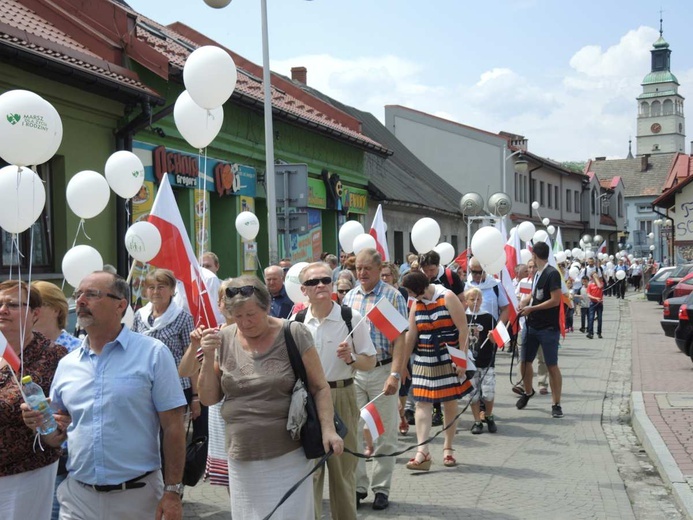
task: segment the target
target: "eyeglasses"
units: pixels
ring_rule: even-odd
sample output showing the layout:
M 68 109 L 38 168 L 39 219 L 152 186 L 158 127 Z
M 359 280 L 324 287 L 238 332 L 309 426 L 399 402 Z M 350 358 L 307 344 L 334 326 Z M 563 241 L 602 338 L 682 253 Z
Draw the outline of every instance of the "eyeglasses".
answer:
M 351 290 L 349 289 L 344 289 L 336 291 L 340 294 L 345 294 L 349 292 Z
M 321 283 L 326 286 L 332 283 L 332 278 L 328 276 L 325 276 L 325 277 L 310 279 L 303 281 L 303 285 L 307 287 L 311 287 L 316 286 Z
M 227 287 L 225 291 L 227 298 L 233 298 L 239 294 L 244 297 L 250 297 L 255 292 L 255 287 L 251 285 L 239 287 Z
M 475 275 L 473 274 L 479 275 L 483 274 L 483 270 L 470 270 L 471 274 Z
M 125 298 L 111 293 L 105 293 L 100 290 L 88 290 L 82 291 L 78 290 L 73 293 L 73 298 L 76 302 L 82 295 L 89 301 L 99 299 L 105 296 L 116 300 L 121 300 Z
M 0 301 L 0 307 L 1 309 L 3 305 L 4 306 L 9 310 L 16 310 L 20 307 L 28 305 L 25 303 L 19 303 L 15 301 L 7 300 L 4 301 Z

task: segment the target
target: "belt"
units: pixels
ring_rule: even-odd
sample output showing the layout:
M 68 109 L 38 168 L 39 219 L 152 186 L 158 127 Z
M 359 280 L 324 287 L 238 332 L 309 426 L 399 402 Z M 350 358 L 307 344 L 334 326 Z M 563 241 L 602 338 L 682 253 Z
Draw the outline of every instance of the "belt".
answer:
M 388 358 L 388 359 L 380 361 L 377 362 L 375 366 L 376 367 L 378 367 L 390 364 L 393 360 L 392 358 Z
M 127 481 L 120 484 L 114 485 L 94 485 L 88 484 L 78 481 L 77 482 L 83 486 L 94 490 L 98 492 L 107 492 L 119 490 L 136 489 L 141 488 L 146 486 L 146 483 L 139 481 L 154 472 L 150 471 L 139 476 Z
M 342 388 L 347 387 L 353 384 L 353 378 L 348 378 L 350 379 L 346 379 L 337 381 L 329 381 L 328 383 L 331 389 L 332 388 Z

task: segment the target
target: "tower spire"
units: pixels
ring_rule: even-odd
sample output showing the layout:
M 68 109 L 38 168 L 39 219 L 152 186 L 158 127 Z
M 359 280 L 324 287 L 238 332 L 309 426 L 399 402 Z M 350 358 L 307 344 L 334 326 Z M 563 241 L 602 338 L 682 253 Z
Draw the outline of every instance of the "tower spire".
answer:
M 634 157 L 632 153 L 632 140 L 631 136 L 629 136 L 628 145 L 628 152 L 627 159 L 633 159 Z
M 660 6 L 660 38 L 663 37 L 663 11 Z

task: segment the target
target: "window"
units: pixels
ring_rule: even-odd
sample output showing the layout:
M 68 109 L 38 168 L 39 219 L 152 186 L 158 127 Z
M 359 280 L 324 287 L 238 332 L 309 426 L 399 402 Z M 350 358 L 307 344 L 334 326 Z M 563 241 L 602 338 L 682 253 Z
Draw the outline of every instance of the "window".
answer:
M 623 198 L 622 194 L 618 194 L 617 205 L 617 211 L 618 217 L 622 217 L 624 216 L 623 211 Z
M 527 203 L 528 199 L 528 176 L 526 175 L 522 177 L 524 177 L 523 186 L 523 202 Z
M 394 245 L 395 261 L 399 266 L 406 260 L 405 256 L 403 240 L 403 231 L 394 231 Z
M 591 197 L 590 195 L 591 203 L 591 213 L 594 215 L 598 214 L 597 213 L 597 209 L 596 205 L 597 201 L 597 194 L 596 189 L 593 188 L 591 191 Z
M 46 205 L 37 221 L 26 231 L 18 234 L 18 244 L 20 256 L 13 247 L 12 234 L 2 229 L 2 274 L 8 275 L 12 270 L 13 276 L 17 274 L 17 269 L 21 269 L 23 273 L 29 269 L 30 262 L 33 273 L 45 273 L 53 271 L 53 244 L 51 200 L 52 188 L 50 162 L 37 167 L 37 173 L 44 183 L 46 194 Z M 0 167 L 8 166 L 5 162 L 0 160 Z M 33 252 L 31 251 L 32 237 L 33 231 Z
M 560 209 L 560 208 L 559 199 L 560 201 L 559 192 L 559 188 L 560 187 L 556 186 L 554 188 L 554 206 L 556 210 Z
M 519 175 L 516 171 L 514 174 L 514 187 L 515 193 L 514 197 L 516 201 L 520 201 L 519 194 Z
M 548 183 L 547 188 L 547 207 L 551 208 L 552 206 L 552 184 Z
M 540 191 L 539 195 L 540 199 L 539 201 L 541 206 L 544 206 L 545 202 L 545 196 L 544 198 L 545 190 L 545 183 L 544 181 L 540 181 Z
M 572 202 L 571 198 L 572 196 L 572 190 L 568 189 L 566 189 L 566 200 L 565 207 L 567 212 L 571 212 Z
M 532 179 L 531 183 L 531 187 L 530 196 L 531 202 L 535 201 L 537 197 L 537 183 L 536 179 Z
M 577 189 L 574 193 L 575 202 L 574 207 L 574 212 L 579 213 L 581 213 L 581 208 L 580 199 L 581 193 Z
M 458 251 L 458 235 L 451 235 L 450 242 L 450 243 L 455 251 Z

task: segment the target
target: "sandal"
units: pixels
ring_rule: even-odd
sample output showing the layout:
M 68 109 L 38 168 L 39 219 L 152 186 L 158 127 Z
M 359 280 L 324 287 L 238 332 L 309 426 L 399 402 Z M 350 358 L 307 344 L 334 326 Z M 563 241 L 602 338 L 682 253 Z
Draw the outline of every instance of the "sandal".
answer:
M 444 455 L 443 464 L 447 467 L 453 467 L 457 465 L 457 461 L 456 460 L 451 454 L 445 455 L 445 452 L 454 452 L 455 450 L 451 448 L 445 448 L 443 449 Z
M 429 471 L 432 461 L 430 453 L 425 453 L 421 451 L 417 451 L 417 453 L 415 457 L 409 460 L 410 461 L 406 464 L 406 468 L 413 471 Z M 418 457 L 419 453 L 423 456 L 423 460 L 419 460 Z
M 409 429 L 409 425 L 407 419 L 403 416 L 402 415 L 401 420 L 399 427 L 399 431 L 401 435 L 405 435 L 408 433 Z

